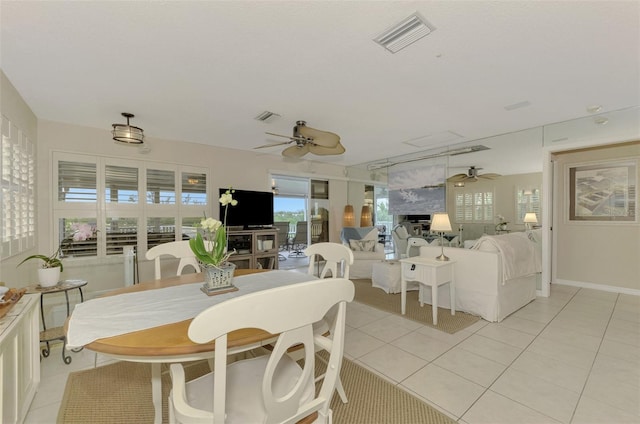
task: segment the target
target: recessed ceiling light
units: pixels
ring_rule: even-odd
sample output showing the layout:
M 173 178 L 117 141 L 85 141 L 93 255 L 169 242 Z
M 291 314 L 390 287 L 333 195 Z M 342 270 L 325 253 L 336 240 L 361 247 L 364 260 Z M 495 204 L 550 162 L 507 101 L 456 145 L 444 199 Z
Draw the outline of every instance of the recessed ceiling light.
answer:
M 594 123 L 598 125 L 605 125 L 609 122 L 608 118 L 601 116 L 599 116 L 594 118 Z

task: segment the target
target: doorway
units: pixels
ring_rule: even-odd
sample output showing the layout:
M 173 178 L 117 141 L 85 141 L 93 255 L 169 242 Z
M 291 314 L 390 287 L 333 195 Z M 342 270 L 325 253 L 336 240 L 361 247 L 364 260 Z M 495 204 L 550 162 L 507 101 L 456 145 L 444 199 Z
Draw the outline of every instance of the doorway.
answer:
M 272 175 L 272 188 L 274 192 L 274 226 L 279 230 L 279 269 L 286 269 L 302 268 L 308 266 L 308 259 L 304 254 L 304 249 L 311 244 L 329 240 L 328 232 L 329 228 L 329 188 L 328 181 L 280 175 Z

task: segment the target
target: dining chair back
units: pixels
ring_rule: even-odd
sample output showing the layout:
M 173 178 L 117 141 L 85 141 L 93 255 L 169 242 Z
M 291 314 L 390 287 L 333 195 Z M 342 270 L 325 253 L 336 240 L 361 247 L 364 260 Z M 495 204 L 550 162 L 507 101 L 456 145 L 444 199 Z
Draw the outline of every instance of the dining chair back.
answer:
M 309 258 L 308 274 L 312 275 L 316 275 L 320 278 L 326 278 L 329 272 L 332 278 L 340 278 L 349 279 L 349 270 L 354 260 L 354 256 L 350 248 L 342 244 L 327 242 L 313 244 L 306 248 L 304 252 Z M 319 336 L 326 335 L 333 337 L 330 332 L 336 317 L 336 308 L 332 308 L 320 321 L 314 323 L 313 328 L 314 334 Z M 340 378 L 338 377 L 336 389 L 343 403 L 347 403 L 348 399 Z M 302 359 L 301 351 L 297 349 L 292 349 L 288 352 L 291 358 L 297 361 Z M 321 270 L 316 273 L 316 269 L 320 264 L 320 257 L 325 263 Z M 316 346 L 317 351 L 324 350 L 323 346 Z
M 318 278 L 325 278 L 330 271 L 331 278 L 336 278 L 340 277 L 349 279 L 349 267 L 353 265 L 354 257 L 351 249 L 342 244 L 329 242 L 323 242 L 314 244 L 305 249 L 304 253 L 309 259 L 308 274 L 315 275 L 315 268 L 320 264 L 320 257 L 326 262 L 323 267 L 318 273 Z
M 194 343 L 205 343 L 215 340 L 214 371 L 187 383 L 184 378 L 184 371 L 181 364 L 172 364 L 170 370 L 173 387 L 169 397 L 169 422 L 210 423 L 246 423 L 250 422 L 271 423 L 293 423 L 317 413 L 317 423 L 331 423 L 330 403 L 343 360 L 346 304 L 354 298 L 354 284 L 346 279 L 326 279 L 294 284 L 256 292 L 234 298 L 210 307 L 196 316 L 189 326 L 188 335 Z M 269 354 L 227 364 L 227 355 L 230 350 L 227 342 L 229 332 L 245 328 L 256 328 L 278 335 L 273 351 Z M 316 395 L 314 379 L 314 344 L 319 344 L 331 349 L 326 377 Z M 313 335 L 312 324 L 318 321 L 335 305 L 338 311 L 331 338 Z M 304 345 L 305 360 L 302 366 L 287 356 L 287 349 L 296 344 Z
M 200 268 L 197 262 L 196 258 L 189 245 L 189 240 L 183 240 L 181 241 L 169 242 L 158 245 L 148 250 L 145 256 L 147 260 L 154 260 L 154 277 L 156 280 L 161 279 L 161 265 L 160 256 L 170 256 L 180 259 L 177 270 L 177 276 L 181 275 L 184 268 L 189 265 L 193 267 L 196 272 L 200 272 Z

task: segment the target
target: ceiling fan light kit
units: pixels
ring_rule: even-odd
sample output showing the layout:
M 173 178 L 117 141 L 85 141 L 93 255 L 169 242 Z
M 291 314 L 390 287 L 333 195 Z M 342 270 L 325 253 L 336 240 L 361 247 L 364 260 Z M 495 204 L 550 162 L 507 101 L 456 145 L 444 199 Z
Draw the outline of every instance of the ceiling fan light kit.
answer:
M 112 124 L 113 128 L 112 132 L 113 138 L 118 144 L 131 145 L 140 145 L 144 143 L 144 137 L 143 130 L 138 127 L 130 125 L 129 120 L 135 116 L 130 113 L 121 113 L 126 118 L 127 122 L 126 124 Z

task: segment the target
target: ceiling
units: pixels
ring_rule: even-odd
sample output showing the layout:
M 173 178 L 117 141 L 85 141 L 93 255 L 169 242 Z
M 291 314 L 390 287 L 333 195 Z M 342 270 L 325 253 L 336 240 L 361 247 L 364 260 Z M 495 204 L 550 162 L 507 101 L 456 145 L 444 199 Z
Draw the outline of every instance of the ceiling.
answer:
M 125 123 L 121 111 L 136 114 L 130 123 L 143 128 L 147 137 L 200 143 L 278 155 L 284 146 L 254 150 L 256 146 L 284 141 L 265 132 L 290 135 L 296 120 L 306 120 L 308 126 L 337 133 L 348 152 L 340 156 L 308 156 L 304 158 L 350 166 L 590 115 L 586 108 L 600 104 L 604 112 L 640 105 L 640 2 L 636 1 L 265 1 L 55 1 L 1 1 L 0 66 L 39 119 L 107 129 L 114 123 Z M 416 11 L 436 29 L 432 33 L 394 55 L 372 41 L 376 36 Z M 265 110 L 281 115 L 275 122 L 263 123 L 253 118 Z M 527 171 L 529 167 L 505 159 L 501 165 Z M 508 150 L 523 153 L 516 137 Z M 499 167 L 485 167 L 485 172 L 512 173 Z

